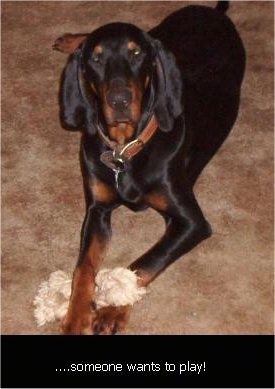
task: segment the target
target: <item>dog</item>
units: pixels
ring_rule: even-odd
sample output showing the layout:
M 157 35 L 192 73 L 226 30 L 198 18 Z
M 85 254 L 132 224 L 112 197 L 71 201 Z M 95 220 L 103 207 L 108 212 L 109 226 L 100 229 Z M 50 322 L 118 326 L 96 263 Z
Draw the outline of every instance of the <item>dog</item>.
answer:
M 106 306 L 98 309 L 94 303 L 95 279 L 111 237 L 110 219 L 112 211 L 123 204 L 135 212 L 151 207 L 164 218 L 166 229 L 161 239 L 148 251 L 130 265 L 128 269 L 136 273 L 138 287 L 145 287 L 177 259 L 192 249 L 203 240 L 211 236 L 211 228 L 204 216 L 194 195 L 193 188 L 199 175 L 230 133 L 238 114 L 241 86 L 245 69 L 245 49 L 233 23 L 226 15 L 229 3 L 221 0 L 214 8 L 192 5 L 176 11 L 147 33 L 132 24 L 116 22 L 105 25 L 88 34 L 68 34 L 56 39 L 54 49 L 70 54 L 60 83 L 60 117 L 63 128 L 82 131 L 80 154 L 86 204 L 86 213 L 82 228 L 80 251 L 72 282 L 72 291 L 68 311 L 61 325 L 61 333 L 66 334 L 112 334 L 125 329 L 132 306 Z

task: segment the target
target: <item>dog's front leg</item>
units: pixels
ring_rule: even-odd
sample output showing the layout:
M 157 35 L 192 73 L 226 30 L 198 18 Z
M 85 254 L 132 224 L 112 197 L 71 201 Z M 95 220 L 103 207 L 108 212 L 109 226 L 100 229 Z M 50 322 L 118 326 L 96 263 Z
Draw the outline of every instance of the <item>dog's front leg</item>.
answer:
M 101 263 L 111 234 L 110 223 L 110 209 L 95 205 L 91 205 L 87 210 L 82 229 L 81 245 L 79 259 L 73 276 L 72 289 L 68 311 L 61 325 L 61 332 L 64 334 L 93 334 L 92 325 L 94 315 L 93 305 L 95 284 L 95 276 Z
M 141 287 L 146 286 L 161 272 L 170 264 L 182 255 L 188 252 L 200 242 L 211 235 L 211 230 L 200 209 L 192 193 L 184 194 L 177 196 L 176 193 L 172 196 L 168 194 L 154 192 L 146 196 L 146 202 L 160 213 L 164 217 L 166 224 L 166 230 L 162 238 L 147 252 L 129 266 L 129 269 L 135 272 L 137 276 L 137 284 Z M 110 306 L 99 309 L 96 316 L 94 323 L 95 332 L 102 334 L 111 334 L 124 329 L 129 317 L 131 306 L 115 307 Z
M 199 243 L 203 240 L 211 236 L 211 227 L 205 219 L 192 191 L 182 193 L 170 193 L 169 195 L 162 192 L 161 194 L 156 193 L 152 193 L 147 196 L 148 204 L 155 209 L 164 217 L 166 225 L 166 231 L 160 240 L 147 252 L 130 265 L 130 270 L 135 271 L 139 278 L 139 282 L 140 286 L 146 286 L 160 273 L 169 265 L 177 259 L 194 248 Z

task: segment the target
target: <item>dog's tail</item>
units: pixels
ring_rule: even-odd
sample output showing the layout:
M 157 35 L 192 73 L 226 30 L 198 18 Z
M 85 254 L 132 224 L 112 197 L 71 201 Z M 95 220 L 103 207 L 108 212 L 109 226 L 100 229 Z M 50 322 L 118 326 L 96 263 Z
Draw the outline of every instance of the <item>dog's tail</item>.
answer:
M 219 0 L 216 6 L 216 10 L 217 10 L 223 13 L 226 13 L 229 8 L 229 1 L 221 0 L 220 2 Z

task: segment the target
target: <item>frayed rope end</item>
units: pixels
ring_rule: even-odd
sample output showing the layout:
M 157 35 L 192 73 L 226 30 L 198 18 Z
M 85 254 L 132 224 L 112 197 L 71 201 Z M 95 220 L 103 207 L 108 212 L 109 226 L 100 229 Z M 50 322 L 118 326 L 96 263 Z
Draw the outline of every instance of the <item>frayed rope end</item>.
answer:
M 132 305 L 143 297 L 147 291 L 145 287 L 139 287 L 137 284 L 138 278 L 135 273 L 125 268 L 118 267 L 113 269 L 102 269 L 97 275 L 95 280 L 96 284 L 95 295 L 95 301 L 97 308 L 108 306 L 115 306 Z M 52 272 L 48 281 L 42 282 L 38 290 L 38 293 L 33 302 L 35 307 L 34 314 L 38 326 L 42 326 L 48 322 L 53 322 L 62 319 L 65 315 L 68 308 L 71 291 L 71 279 L 65 272 L 61 271 Z

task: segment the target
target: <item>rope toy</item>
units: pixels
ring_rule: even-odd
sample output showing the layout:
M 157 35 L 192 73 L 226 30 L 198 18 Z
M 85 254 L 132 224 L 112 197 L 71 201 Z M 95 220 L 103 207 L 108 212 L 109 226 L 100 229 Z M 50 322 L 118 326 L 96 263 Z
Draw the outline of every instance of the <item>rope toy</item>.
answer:
M 147 292 L 145 287 L 138 287 L 137 282 L 138 278 L 135 273 L 125 268 L 119 267 L 112 269 L 103 269 L 99 271 L 95 279 L 96 286 L 95 291 L 95 301 L 97 308 L 105 307 L 110 305 L 114 306 L 131 305 L 140 300 Z M 65 315 L 68 308 L 71 291 L 71 279 L 67 273 L 59 270 L 51 273 L 49 280 L 41 283 L 39 287 L 38 292 L 33 302 L 35 307 L 34 312 L 34 316 L 39 327 L 44 325 L 48 322 L 53 322 L 62 319 Z

